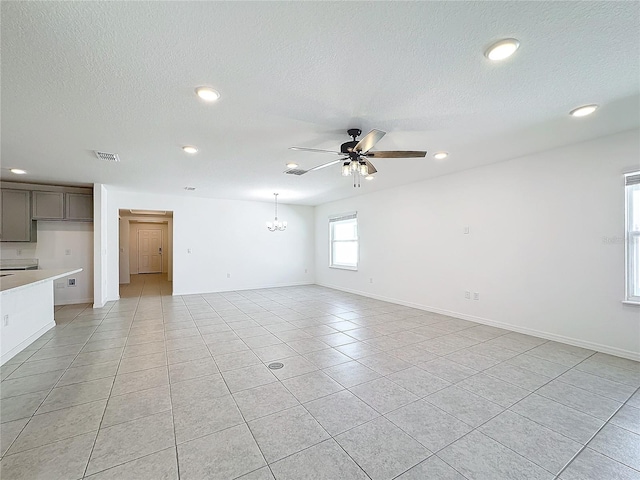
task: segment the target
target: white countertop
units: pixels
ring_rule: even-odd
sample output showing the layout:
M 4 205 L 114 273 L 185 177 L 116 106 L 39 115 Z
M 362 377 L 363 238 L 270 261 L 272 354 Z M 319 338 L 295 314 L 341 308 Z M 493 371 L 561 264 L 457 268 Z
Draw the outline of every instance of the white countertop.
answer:
M 6 292 L 29 287 L 37 284 L 55 280 L 76 273 L 81 272 L 83 268 L 71 269 L 65 269 L 24 270 L 2 271 L 0 275 L 8 275 L 6 276 L 0 276 L 0 292 Z

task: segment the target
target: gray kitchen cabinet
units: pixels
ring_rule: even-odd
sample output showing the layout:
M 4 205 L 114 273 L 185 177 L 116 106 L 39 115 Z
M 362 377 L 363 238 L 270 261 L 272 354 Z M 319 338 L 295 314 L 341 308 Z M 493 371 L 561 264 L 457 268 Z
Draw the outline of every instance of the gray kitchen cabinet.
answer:
M 61 192 L 34 191 L 32 193 L 32 218 L 38 220 L 63 220 L 65 217 L 65 210 L 64 206 L 65 194 Z
M 69 193 L 65 193 L 66 203 L 66 220 L 89 221 L 93 221 L 93 196 L 89 194 Z
M 31 191 L 19 190 L 1 189 L 1 206 L 2 216 L 0 220 L 2 228 L 2 233 L 1 241 L 6 242 L 36 242 L 36 225 L 31 216 Z

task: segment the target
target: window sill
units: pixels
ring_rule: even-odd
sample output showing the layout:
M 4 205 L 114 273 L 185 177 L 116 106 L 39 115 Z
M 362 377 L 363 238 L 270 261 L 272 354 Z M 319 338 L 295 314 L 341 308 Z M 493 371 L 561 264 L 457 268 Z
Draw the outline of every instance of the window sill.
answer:
M 640 306 L 640 301 L 636 301 L 626 300 L 621 302 L 624 304 L 629 305 Z
M 343 266 L 335 265 L 330 265 L 329 268 L 344 270 L 356 271 L 359 269 L 356 267 Z

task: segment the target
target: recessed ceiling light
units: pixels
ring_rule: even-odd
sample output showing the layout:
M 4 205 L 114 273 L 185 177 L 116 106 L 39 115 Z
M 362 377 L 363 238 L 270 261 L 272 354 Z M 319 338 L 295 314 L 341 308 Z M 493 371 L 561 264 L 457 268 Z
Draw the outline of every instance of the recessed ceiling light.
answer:
M 220 97 L 220 93 L 210 87 L 206 87 L 197 87 L 195 90 L 196 94 L 202 99 L 208 102 L 212 102 L 218 100 Z
M 570 111 L 570 116 L 571 115 L 575 117 L 583 117 L 592 114 L 598 107 L 598 105 L 594 104 L 590 104 L 592 105 L 586 105 L 578 107 Z
M 10 169 L 11 173 L 17 174 L 19 175 L 23 175 L 27 173 L 25 170 L 15 168 L 11 168 L 13 169 Z
M 520 44 L 518 40 L 511 38 L 507 39 L 504 39 L 497 42 L 492 45 L 485 51 L 485 55 L 489 60 L 496 61 L 504 60 L 514 54 L 517 49 L 518 49 Z
M 442 152 L 437 152 L 433 155 L 435 159 L 439 160 L 447 158 L 449 154 L 447 153 L 449 152 L 440 151 Z
M 183 151 L 190 154 L 194 154 L 198 152 L 198 148 L 194 146 L 186 145 L 184 146 L 182 146 Z
M 373 180 L 374 178 L 374 176 L 372 175 L 368 175 L 364 178 L 367 180 Z
M 286 167 L 290 169 L 293 169 L 298 167 L 298 164 L 291 162 L 286 164 Z

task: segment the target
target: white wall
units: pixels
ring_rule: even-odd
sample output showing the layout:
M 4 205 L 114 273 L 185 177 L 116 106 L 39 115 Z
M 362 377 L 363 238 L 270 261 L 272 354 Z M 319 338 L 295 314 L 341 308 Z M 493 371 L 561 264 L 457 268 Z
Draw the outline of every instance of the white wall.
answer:
M 173 212 L 173 294 L 201 293 L 310 283 L 314 283 L 314 207 L 279 205 L 279 217 L 289 222 L 289 227 L 283 232 L 269 232 L 264 223 L 273 217 L 273 203 L 209 199 L 194 197 L 150 194 L 119 190 L 113 187 L 106 187 L 106 209 L 101 225 L 107 235 L 95 249 L 107 249 L 106 269 L 102 274 L 107 286 L 104 302 L 118 298 L 119 275 L 118 270 L 120 260 L 118 252 L 119 228 L 118 209 L 164 210 Z
M 107 218 L 107 190 L 104 184 L 94 184 L 94 255 L 93 259 L 94 263 L 94 308 L 104 306 L 107 300 L 107 288 L 108 284 L 107 277 L 107 256 L 109 252 L 111 257 L 115 256 L 109 251 L 115 247 L 117 254 L 117 238 L 112 237 L 109 246 L 107 244 L 108 236 L 106 220 Z M 115 298 L 119 298 L 118 294 Z
M 316 280 L 319 284 L 398 302 L 592 348 L 640 360 L 640 307 L 624 305 L 624 200 L 623 173 L 637 168 L 640 155 L 640 131 L 631 131 L 529 156 L 316 207 Z M 330 214 L 358 211 L 360 243 L 360 263 L 358 272 L 328 269 L 328 218 Z M 464 299 L 464 290 L 480 293 L 480 301 Z M 464 226 L 470 226 L 470 235 L 463 235 Z M 604 241 L 616 237 L 620 242 Z
M 0 243 L 0 256 L 4 259 L 18 259 L 37 258 L 41 269 L 66 268 L 83 268 L 82 272 L 75 274 L 70 278 L 76 278 L 76 287 L 67 287 L 67 278 L 57 280 L 54 292 L 55 305 L 60 305 L 80 303 L 88 303 L 93 301 L 93 224 L 89 222 L 43 221 L 39 220 L 37 224 L 37 243 L 9 242 Z M 70 250 L 70 254 L 66 255 L 66 250 Z

